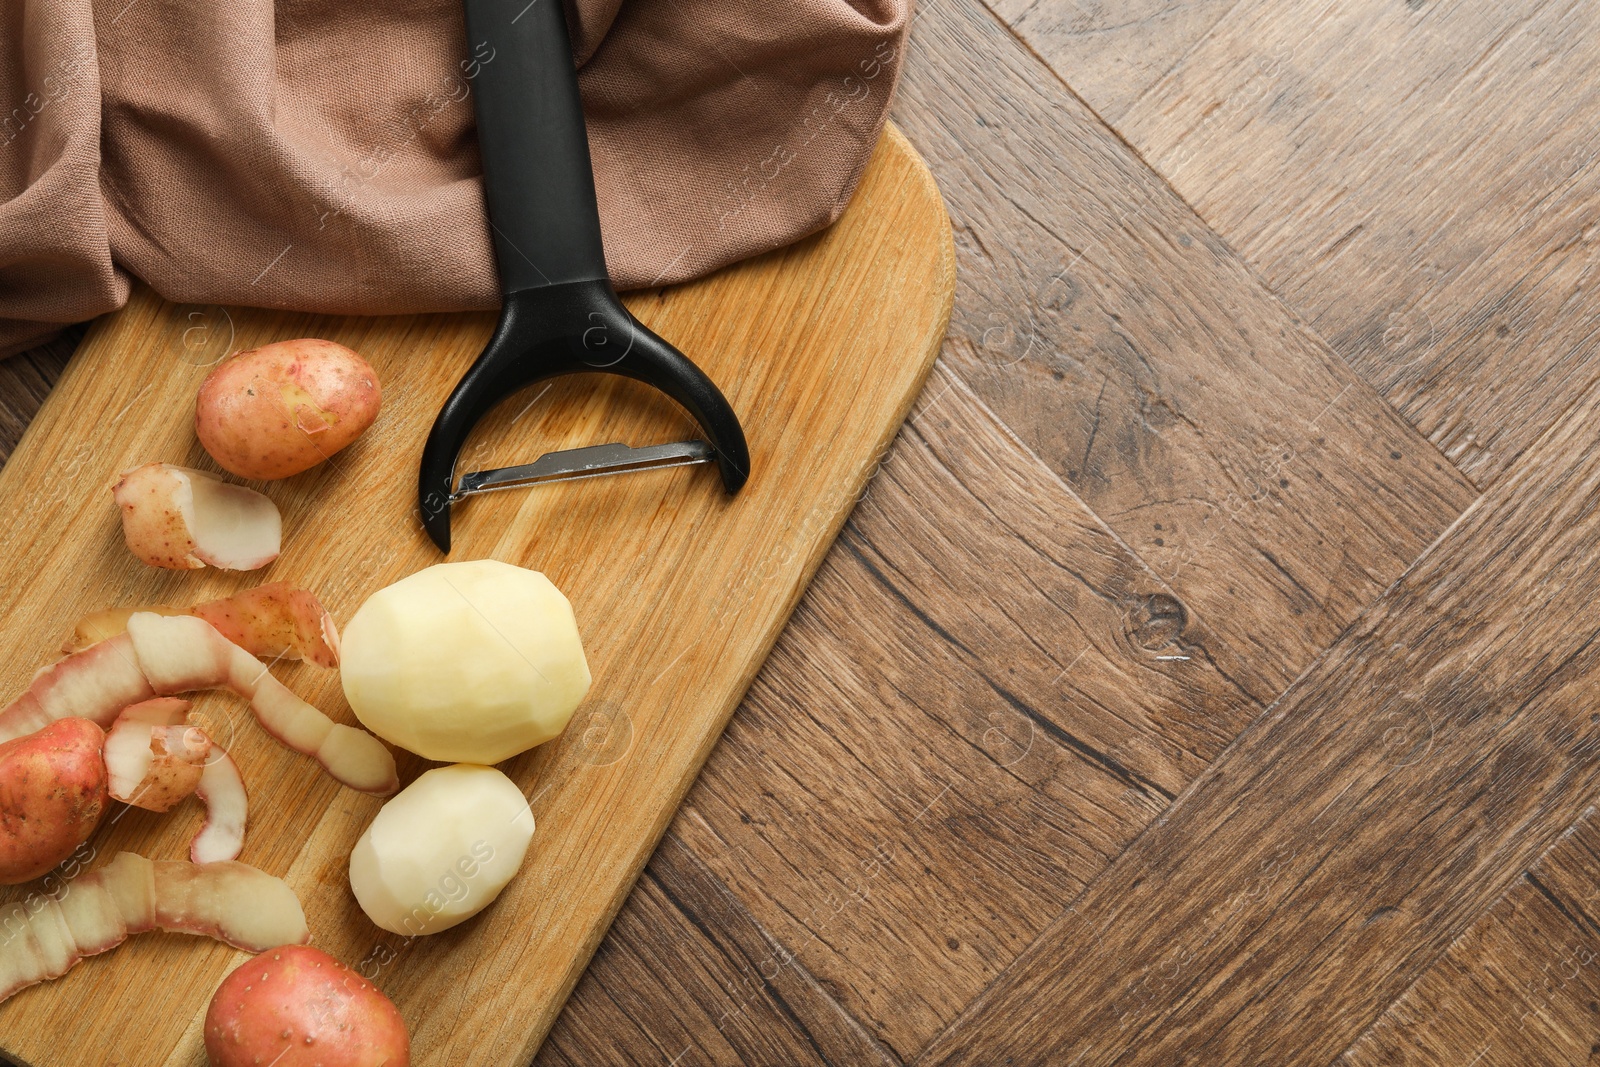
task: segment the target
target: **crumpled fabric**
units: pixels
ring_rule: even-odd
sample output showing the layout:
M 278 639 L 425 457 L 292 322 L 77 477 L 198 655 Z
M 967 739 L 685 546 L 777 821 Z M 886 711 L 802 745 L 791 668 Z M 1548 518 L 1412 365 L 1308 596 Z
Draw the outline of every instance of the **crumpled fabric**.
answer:
M 374 314 L 492 308 L 500 302 L 482 196 L 471 87 L 481 59 L 467 43 L 459 0 L 0 0 L 0 242 L 0 356 L 31 347 L 59 328 L 120 307 L 137 276 L 170 301 Z M 621 289 L 676 283 L 812 233 L 836 219 L 855 187 L 884 121 L 909 23 L 908 0 L 568 0 L 568 18 L 589 130 L 609 271 Z

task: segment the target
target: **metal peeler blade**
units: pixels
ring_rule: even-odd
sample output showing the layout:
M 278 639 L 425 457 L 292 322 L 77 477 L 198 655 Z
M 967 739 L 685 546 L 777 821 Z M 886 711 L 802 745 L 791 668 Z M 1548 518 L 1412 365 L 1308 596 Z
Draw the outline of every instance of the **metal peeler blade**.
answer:
M 483 187 L 503 300 L 494 335 L 442 407 L 424 446 L 418 475 L 420 514 L 425 531 L 442 551 L 450 551 L 450 506 L 470 494 L 555 480 L 590 477 L 655 467 L 715 461 L 726 493 L 738 493 L 750 474 L 750 453 L 738 417 L 715 383 L 682 353 L 634 318 L 618 299 L 607 270 L 585 124 L 563 5 L 515 0 L 464 0 L 468 37 L 478 61 L 472 94 L 483 166 Z M 455 484 L 455 462 L 472 429 L 493 407 L 527 385 L 560 375 L 594 372 L 626 376 L 655 387 L 677 402 L 698 425 L 705 440 L 638 449 L 612 444 L 552 453 L 531 464 L 468 474 Z
M 615 442 L 546 453 L 533 463 L 464 474 L 451 498 L 452 503 L 470 495 L 503 489 L 524 487 L 552 482 L 583 479 L 644 470 L 666 468 L 712 462 L 716 457 L 716 451 L 707 441 L 691 440 L 667 444 L 633 447 Z
M 495 335 L 443 405 L 425 444 L 419 468 L 420 515 L 426 532 L 442 551 L 450 551 L 451 506 L 464 495 L 454 476 L 458 456 L 473 428 L 491 409 L 520 389 L 545 379 L 572 373 L 596 372 L 627 376 L 654 386 L 682 406 L 698 425 L 726 492 L 736 493 L 749 477 L 750 455 L 739 419 L 714 383 L 685 356 L 630 316 L 605 279 L 538 287 L 507 294 Z M 615 473 L 654 465 L 618 455 L 593 473 Z M 569 466 L 574 456 L 550 459 L 551 467 Z M 510 476 L 493 488 L 510 488 Z

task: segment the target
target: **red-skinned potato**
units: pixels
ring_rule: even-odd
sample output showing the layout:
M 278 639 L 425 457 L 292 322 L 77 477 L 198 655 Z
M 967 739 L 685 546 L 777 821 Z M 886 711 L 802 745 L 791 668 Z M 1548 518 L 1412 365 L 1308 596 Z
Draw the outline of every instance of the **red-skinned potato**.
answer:
M 381 389 L 373 368 L 357 353 L 334 342 L 317 339 L 298 339 L 274 343 L 234 355 L 215 368 L 202 383 L 196 402 L 195 429 L 201 443 L 218 464 L 235 475 L 251 479 L 280 479 L 308 470 L 352 443 L 376 418 L 381 402 Z
M 248 1067 L 265 1064 L 286 1067 L 410 1067 L 410 1043 L 405 1024 L 394 1004 L 370 982 L 319 949 L 307 946 L 287 946 L 264 953 L 233 971 L 220 985 L 209 1006 L 204 1023 L 204 1043 L 210 1067 Z
M 19 884 L 44 875 L 74 852 L 92 834 L 108 805 L 108 778 L 103 756 L 105 733 L 96 723 L 78 717 L 56 721 L 36 733 L 0 744 L 0 884 Z

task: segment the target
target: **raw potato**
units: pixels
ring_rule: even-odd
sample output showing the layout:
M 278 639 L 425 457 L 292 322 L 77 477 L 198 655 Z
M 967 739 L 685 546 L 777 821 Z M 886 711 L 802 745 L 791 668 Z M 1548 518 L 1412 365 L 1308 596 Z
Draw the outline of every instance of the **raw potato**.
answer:
M 0 884 L 15 885 L 42 876 L 71 855 L 94 831 L 108 805 L 107 774 L 103 753 L 105 734 L 97 724 L 78 717 L 56 721 L 35 733 L 0 744 Z
M 481 765 L 461 764 L 429 770 L 385 804 L 351 852 L 350 885 L 363 911 L 380 928 L 410 937 L 449 929 L 479 912 L 494 900 L 522 864 L 534 832 L 534 818 L 519 788 L 500 771 Z
M 237 354 L 217 366 L 203 382 L 196 401 L 195 430 L 204 448 L 225 470 L 249 479 L 283 479 L 311 468 L 352 443 L 376 419 L 381 403 L 381 391 L 374 369 L 356 352 L 328 340 L 300 339 L 279 342 Z
M 130 551 L 148 565 L 169 569 L 196 569 L 209 565 L 228 570 L 255 570 L 272 562 L 279 554 L 281 542 L 281 515 L 270 499 L 250 489 L 226 483 L 212 473 L 161 463 L 150 463 L 124 472 L 112 489 L 114 501 L 121 511 L 124 537 Z
M 327 953 L 311 946 L 290 946 L 266 952 L 238 967 L 218 987 L 203 1022 L 205 1048 L 210 1067 L 397 1067 L 410 1067 L 410 1040 L 403 1020 L 394 1004 L 377 988 Z
M 361 723 L 380 737 L 428 759 L 441 762 L 497 763 L 560 735 L 592 681 L 570 603 L 543 574 L 494 560 L 435 564 L 371 595 L 344 629 L 341 651 L 341 676 L 346 696 Z
M 189 720 L 187 701 L 158 697 L 126 707 L 103 735 L 98 722 L 80 717 L 59 718 L 32 734 L 0 744 L 0 884 L 4 884 L 8 867 L 6 841 L 29 863 L 16 868 L 14 881 L 27 881 L 30 866 L 38 876 L 62 861 L 93 832 L 108 798 L 156 812 L 166 812 L 192 792 L 206 805 L 207 815 L 202 829 L 191 842 L 191 861 L 205 863 L 236 859 L 243 847 L 248 801 L 240 774 L 229 754 Z

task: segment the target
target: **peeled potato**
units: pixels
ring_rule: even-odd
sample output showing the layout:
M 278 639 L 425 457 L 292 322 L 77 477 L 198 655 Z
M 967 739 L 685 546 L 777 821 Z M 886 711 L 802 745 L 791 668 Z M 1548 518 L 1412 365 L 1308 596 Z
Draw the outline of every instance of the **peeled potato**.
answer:
M 496 769 L 467 763 L 428 771 L 384 805 L 350 854 L 350 884 L 362 911 L 380 928 L 408 936 L 436 933 L 454 926 L 478 913 L 496 898 L 521 865 L 534 833 L 534 818 L 519 788 Z
M 195 430 L 204 448 L 225 469 L 244 478 L 281 479 L 311 468 L 353 442 L 377 417 L 382 395 L 375 371 L 359 354 L 334 342 L 317 339 L 297 339 L 270 344 L 232 356 L 214 369 L 203 382 L 196 401 Z
M 570 603 L 543 574 L 495 560 L 435 564 L 371 595 L 347 625 L 341 640 L 341 676 L 346 697 L 359 720 L 377 736 L 433 761 L 494 764 L 558 736 L 589 689 L 591 679 Z

